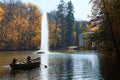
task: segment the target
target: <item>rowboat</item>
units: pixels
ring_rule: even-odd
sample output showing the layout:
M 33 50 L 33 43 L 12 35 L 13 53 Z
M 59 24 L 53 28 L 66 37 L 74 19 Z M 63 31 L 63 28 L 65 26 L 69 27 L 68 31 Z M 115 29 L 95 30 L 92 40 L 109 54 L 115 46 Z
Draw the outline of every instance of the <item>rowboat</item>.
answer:
M 27 69 L 31 69 L 35 68 L 40 67 L 40 61 L 39 60 L 35 61 L 37 60 L 34 61 L 34 60 L 28 63 L 28 62 L 17 63 L 15 64 L 10 64 L 10 68 L 11 66 L 12 70 L 17 69 L 22 69 L 26 70 Z
M 38 51 L 37 54 L 42 54 L 46 52 L 44 52 Z

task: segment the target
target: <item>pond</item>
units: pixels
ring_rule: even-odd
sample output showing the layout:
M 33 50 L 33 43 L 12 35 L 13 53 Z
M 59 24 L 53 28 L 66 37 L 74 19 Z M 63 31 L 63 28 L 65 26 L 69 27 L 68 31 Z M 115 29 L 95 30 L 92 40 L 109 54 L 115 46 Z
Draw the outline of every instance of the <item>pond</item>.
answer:
M 51 52 L 43 54 L 36 54 L 36 52 L 34 51 L 8 51 L 6 52 L 0 52 L 0 80 L 120 80 L 120 64 L 116 63 L 115 60 L 115 56 L 112 54 L 108 54 L 110 53 L 103 54 L 102 52 L 94 51 L 82 51 L 70 52 L 66 51 L 62 52 Z M 26 60 L 26 58 L 29 54 L 32 58 L 40 57 L 41 65 L 40 67 L 30 70 L 19 70 L 13 71 L 9 66 L 9 65 L 14 57 L 16 57 L 20 62 Z M 45 69 L 45 64 L 48 67 L 46 68 Z

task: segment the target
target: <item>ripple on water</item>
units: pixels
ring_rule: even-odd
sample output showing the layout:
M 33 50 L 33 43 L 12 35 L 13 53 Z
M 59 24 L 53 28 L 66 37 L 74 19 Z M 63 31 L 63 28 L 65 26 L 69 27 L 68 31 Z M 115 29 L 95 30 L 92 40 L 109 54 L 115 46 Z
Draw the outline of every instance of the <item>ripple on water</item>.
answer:
M 41 60 L 45 61 L 43 63 L 42 61 L 43 66 L 42 64 L 40 68 L 39 68 L 28 71 L 17 71 L 16 75 L 12 75 L 8 72 L 10 71 L 8 67 L 9 66 L 4 66 L 5 69 L 2 69 L 2 75 L 0 73 L 0 77 L 1 75 L 3 79 L 4 78 L 9 80 L 21 79 L 25 80 L 23 79 L 32 80 L 102 80 L 102 78 L 100 74 L 99 65 L 99 61 L 97 56 L 93 54 L 82 54 L 78 53 L 74 54 L 57 53 L 55 54 L 48 54 L 46 59 L 43 54 L 41 55 L 35 54 L 33 55 L 37 55 L 43 58 Z M 46 65 L 46 61 L 47 62 L 47 66 L 49 67 L 45 68 L 43 65 L 45 65 Z M 20 55 L 19 57 L 21 57 Z M 1 80 L 1 77 L 0 78 Z

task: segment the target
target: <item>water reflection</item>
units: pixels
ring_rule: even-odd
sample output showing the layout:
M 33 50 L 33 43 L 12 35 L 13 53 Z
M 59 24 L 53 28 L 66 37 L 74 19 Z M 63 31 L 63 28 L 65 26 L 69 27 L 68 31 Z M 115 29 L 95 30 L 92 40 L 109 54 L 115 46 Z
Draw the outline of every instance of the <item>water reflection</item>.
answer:
M 39 69 L 40 70 L 39 68 L 35 68 L 37 69 L 29 70 L 15 70 L 17 71 L 13 70 L 9 73 L 11 74 L 6 77 L 6 75 L 5 77 L 4 75 L 3 80 L 36 80 L 41 78 L 39 77 L 40 75 Z M 7 79 L 4 79 L 5 78 Z
M 2 66 L 0 66 L 0 80 L 102 80 L 102 75 L 101 77 L 99 66 L 100 68 L 98 56 L 94 53 L 92 52 L 88 54 L 87 52 L 69 53 L 61 53 L 53 52 L 55 53 L 47 54 L 31 54 L 32 57 L 39 56 L 41 57 L 41 67 L 30 70 L 22 71 L 24 70 L 11 71 L 11 69 L 7 67 L 4 68 L 3 65 L 6 66 L 6 64 L 9 64 L 10 61 L 5 58 L 9 57 L 13 57 L 14 56 L 11 52 L 11 55 L 8 56 L 4 54 L 3 53 L 2 58 L 4 61 L 5 59 L 7 63 L 2 63 L 0 62 L 1 64 Z M 22 58 L 23 54 L 19 54 L 19 58 L 17 55 L 18 58 L 22 60 Z M 47 65 L 47 67 L 46 69 L 44 65 Z M 25 56 L 26 56 L 29 54 L 27 53 Z M 1 59 L 1 55 L 0 57 Z M 3 57 L 4 56 L 6 57 Z
M 82 79 L 87 80 L 100 80 L 101 78 L 99 71 L 99 65 L 98 61 L 99 63 L 98 58 L 96 55 L 92 54 L 91 55 L 87 54 L 88 55 L 81 55 L 77 56 L 79 55 L 74 55 L 73 59 L 73 63 L 74 67 L 73 65 L 74 74 L 73 79 L 76 80 L 84 80 Z M 77 64 L 79 65 L 76 65 Z
M 41 57 L 41 73 L 40 71 L 41 75 L 41 79 L 44 80 L 48 80 L 48 70 L 46 66 L 48 66 L 48 54 L 42 54 Z
M 51 66 L 49 70 L 49 80 L 97 80 L 102 79 L 100 74 L 99 67 L 99 63 L 97 55 L 93 54 L 58 54 L 56 55 L 51 55 L 50 58 L 49 62 L 49 66 Z

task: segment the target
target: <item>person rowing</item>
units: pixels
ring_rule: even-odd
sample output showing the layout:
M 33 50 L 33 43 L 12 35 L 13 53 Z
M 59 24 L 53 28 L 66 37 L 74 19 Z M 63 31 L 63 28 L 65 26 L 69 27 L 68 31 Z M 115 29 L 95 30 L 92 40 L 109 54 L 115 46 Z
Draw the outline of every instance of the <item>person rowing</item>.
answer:
M 31 58 L 28 54 L 27 61 L 27 63 L 31 63 Z
M 14 58 L 13 57 L 12 64 L 17 64 L 17 60 L 18 59 Z

